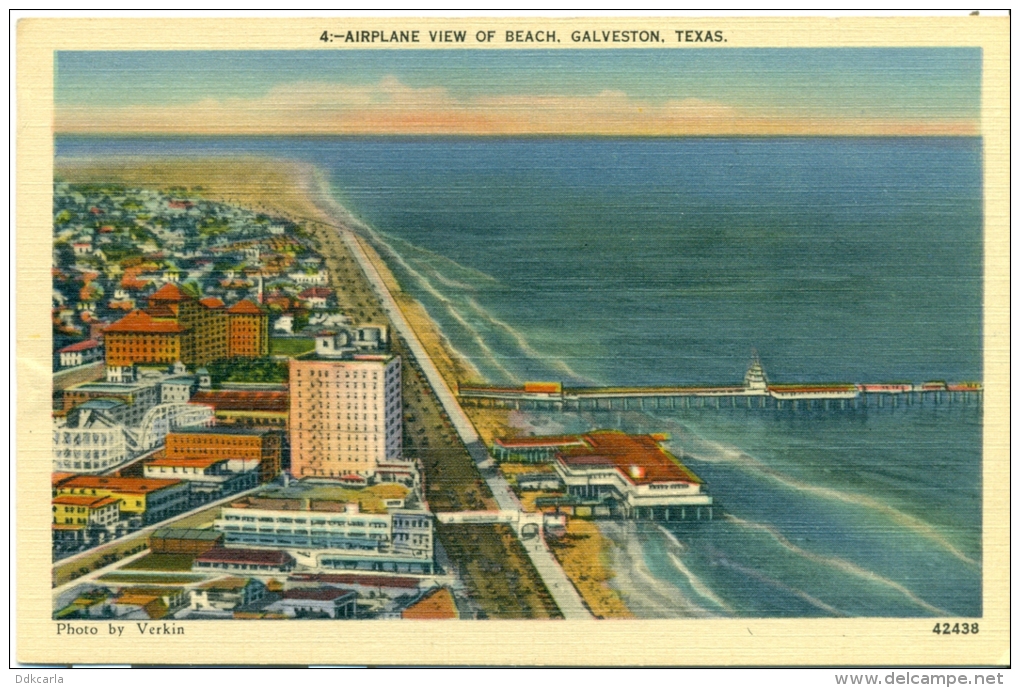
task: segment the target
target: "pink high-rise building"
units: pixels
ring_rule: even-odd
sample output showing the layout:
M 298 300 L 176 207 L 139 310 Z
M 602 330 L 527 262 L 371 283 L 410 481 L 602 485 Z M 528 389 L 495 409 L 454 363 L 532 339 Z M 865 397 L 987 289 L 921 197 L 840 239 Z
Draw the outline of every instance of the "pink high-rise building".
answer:
M 296 478 L 349 479 L 353 476 L 368 479 L 377 473 L 380 465 L 401 461 L 402 431 L 401 362 L 398 356 L 387 354 L 348 354 L 341 357 L 323 356 L 307 359 L 291 359 L 289 372 L 290 395 L 289 425 L 291 450 L 291 474 Z

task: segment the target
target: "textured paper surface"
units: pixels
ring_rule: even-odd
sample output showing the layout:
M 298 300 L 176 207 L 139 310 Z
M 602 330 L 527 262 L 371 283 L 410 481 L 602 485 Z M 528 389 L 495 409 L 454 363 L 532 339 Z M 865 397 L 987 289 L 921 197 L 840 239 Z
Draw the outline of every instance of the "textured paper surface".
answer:
M 21 20 L 17 30 L 17 424 L 17 661 L 44 664 L 308 664 L 433 665 L 449 664 L 630 665 L 1000 665 L 1009 663 L 1009 41 L 1009 18 L 963 17 L 917 18 L 784 19 L 758 18 L 526 19 L 267 19 Z M 413 50 L 418 48 L 460 50 L 523 49 L 603 50 L 609 47 L 570 42 L 572 30 L 653 29 L 670 39 L 658 45 L 613 45 L 615 49 L 718 50 L 740 47 L 875 47 L 957 46 L 982 48 L 981 122 L 984 156 L 984 292 L 983 613 L 978 636 L 934 636 L 930 619 L 759 619 L 632 621 L 301 622 L 185 621 L 183 636 L 111 638 L 102 622 L 97 637 L 58 637 L 52 615 L 49 547 L 51 334 L 48 320 L 52 230 L 54 50 Z M 469 35 L 492 30 L 497 38 L 486 43 L 397 45 L 320 43 L 321 32 L 356 30 L 466 29 Z M 507 30 L 555 30 L 561 42 L 541 45 L 498 41 Z M 723 31 L 725 44 L 674 43 L 674 31 L 687 28 Z

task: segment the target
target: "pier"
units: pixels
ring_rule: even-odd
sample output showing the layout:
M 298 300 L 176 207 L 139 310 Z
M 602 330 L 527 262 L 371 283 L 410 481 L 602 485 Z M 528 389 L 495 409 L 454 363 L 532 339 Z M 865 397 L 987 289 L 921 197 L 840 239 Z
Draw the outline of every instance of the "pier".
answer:
M 788 411 L 848 411 L 915 406 L 939 406 L 947 404 L 978 405 L 982 401 L 983 389 L 980 383 L 968 382 L 950 384 L 941 380 L 921 383 L 831 383 L 769 384 L 756 357 L 748 370 L 743 384 L 712 386 L 585 387 L 567 388 L 556 382 L 529 382 L 517 387 L 458 384 L 457 395 L 461 404 L 482 407 L 524 410 L 581 411 L 646 411 L 737 408 Z

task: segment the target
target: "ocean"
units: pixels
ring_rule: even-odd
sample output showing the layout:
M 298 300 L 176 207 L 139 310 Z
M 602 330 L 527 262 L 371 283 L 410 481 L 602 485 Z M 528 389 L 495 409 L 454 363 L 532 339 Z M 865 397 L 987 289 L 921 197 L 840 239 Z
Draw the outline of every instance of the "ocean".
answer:
M 556 380 L 569 384 L 739 383 L 755 348 L 773 382 L 981 381 L 982 377 L 982 140 L 933 138 L 695 139 L 89 138 L 57 137 L 57 156 L 260 154 L 315 163 L 324 172 L 335 199 L 365 223 L 370 238 L 405 289 L 421 301 L 454 347 L 491 383 Z M 560 416 L 552 421 L 569 430 L 604 427 L 672 433 L 671 448 L 703 478 L 726 514 L 712 523 L 605 528 L 620 541 L 617 583 L 633 608 L 648 616 L 975 616 L 981 614 L 981 407 L 958 404 L 823 414 L 723 410 Z

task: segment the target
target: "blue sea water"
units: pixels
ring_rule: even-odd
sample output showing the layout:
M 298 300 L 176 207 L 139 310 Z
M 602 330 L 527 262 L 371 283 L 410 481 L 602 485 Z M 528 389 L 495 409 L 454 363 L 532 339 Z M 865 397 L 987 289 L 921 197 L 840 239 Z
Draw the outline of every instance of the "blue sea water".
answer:
M 494 383 L 541 379 L 604 384 L 726 383 L 740 381 L 753 346 L 773 381 L 981 380 L 982 154 L 981 139 L 368 139 L 300 138 L 104 139 L 60 137 L 57 156 L 257 154 L 312 162 L 324 171 L 337 200 L 361 220 L 402 285 L 422 302 L 455 347 Z M 977 615 L 981 612 L 981 409 L 958 405 L 851 414 L 799 415 L 734 411 L 564 418 L 567 425 L 619 424 L 627 429 L 672 431 L 674 448 L 702 476 L 728 516 L 711 524 L 675 526 L 675 540 L 654 527 L 637 532 L 646 568 L 683 598 L 722 615 L 788 616 L 844 614 L 854 616 Z

